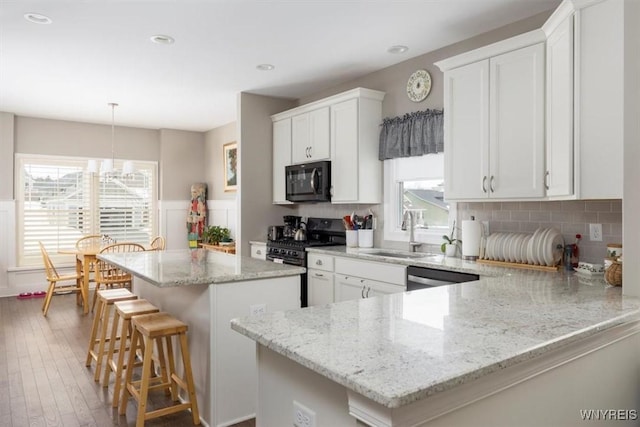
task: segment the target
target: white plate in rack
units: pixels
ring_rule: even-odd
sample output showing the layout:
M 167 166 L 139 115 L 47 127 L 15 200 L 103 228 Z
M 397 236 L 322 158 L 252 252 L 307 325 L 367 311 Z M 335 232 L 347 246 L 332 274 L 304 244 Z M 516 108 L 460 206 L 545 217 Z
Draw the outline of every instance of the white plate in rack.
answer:
M 531 262 L 528 256 L 528 253 L 529 243 L 531 239 L 532 235 L 525 235 L 521 244 L 521 257 L 522 263 L 530 264 Z
M 508 252 L 509 261 L 512 262 L 517 262 L 516 251 L 516 243 L 519 236 L 520 235 L 513 233 L 510 237 L 509 247 Z
M 497 260 L 496 253 L 496 242 L 499 235 L 499 233 L 495 233 L 491 235 L 490 234 L 488 246 L 489 249 L 488 253 L 489 257 L 489 259 L 493 260 Z
M 487 237 L 485 247 L 485 251 L 484 258 L 489 260 L 493 259 L 493 250 L 492 248 L 495 238 L 493 234 Z
M 549 232 L 550 229 L 546 228 L 539 234 L 538 238 L 536 248 L 537 263 L 540 265 L 546 265 L 545 259 L 544 258 L 544 254 L 545 250 L 544 245 L 546 237 Z
M 531 265 L 532 264 L 537 264 L 539 263 L 537 257 L 537 243 L 538 235 L 542 232 L 542 228 L 538 228 L 534 233 L 531 238 L 529 243 L 528 256 Z
M 522 244 L 526 235 L 524 234 L 518 234 L 515 239 L 514 244 L 514 256 L 515 262 L 521 263 L 523 262 L 522 253 Z
M 557 229 L 553 229 L 548 237 L 547 248 L 548 253 L 544 256 L 548 266 L 554 266 L 559 264 L 562 259 L 563 253 L 564 243 L 564 239 L 561 233 Z

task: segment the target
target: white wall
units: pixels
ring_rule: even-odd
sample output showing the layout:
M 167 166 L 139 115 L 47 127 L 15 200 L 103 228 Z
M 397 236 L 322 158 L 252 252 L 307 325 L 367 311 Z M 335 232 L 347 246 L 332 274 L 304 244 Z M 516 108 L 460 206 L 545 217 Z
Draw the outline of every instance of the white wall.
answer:
M 0 200 L 13 200 L 13 185 L 12 187 L 14 166 L 13 158 L 14 148 L 14 115 L 9 113 L 0 112 Z

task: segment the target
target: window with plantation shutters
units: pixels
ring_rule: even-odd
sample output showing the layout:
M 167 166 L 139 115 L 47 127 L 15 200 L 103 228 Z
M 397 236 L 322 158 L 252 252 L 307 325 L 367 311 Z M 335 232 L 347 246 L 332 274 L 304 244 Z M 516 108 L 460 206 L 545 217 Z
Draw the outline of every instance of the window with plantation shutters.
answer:
M 38 242 L 42 241 L 55 261 L 63 262 L 70 260 L 69 256 L 59 255 L 58 250 L 73 249 L 78 238 L 92 234 L 107 235 L 118 242 L 135 242 L 147 245 L 157 230 L 156 220 L 157 167 L 155 162 L 135 162 L 135 173 L 123 175 L 118 172 L 108 174 L 90 173 L 86 171 L 87 159 L 50 156 L 35 156 L 19 154 L 16 159 L 17 242 L 18 250 L 18 266 L 38 266 L 42 264 Z M 116 161 L 116 169 L 121 165 Z

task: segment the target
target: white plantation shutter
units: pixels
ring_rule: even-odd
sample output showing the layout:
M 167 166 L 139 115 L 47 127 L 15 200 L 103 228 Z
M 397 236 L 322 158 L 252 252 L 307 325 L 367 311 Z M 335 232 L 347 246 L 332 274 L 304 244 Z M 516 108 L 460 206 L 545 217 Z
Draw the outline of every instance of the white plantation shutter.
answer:
M 42 241 L 55 262 L 71 262 L 73 257 L 58 254 L 59 250 L 74 249 L 77 238 L 91 234 L 106 234 L 118 241 L 131 241 L 147 245 L 156 233 L 157 165 L 153 162 L 135 162 L 136 172 L 125 177 L 117 173 L 110 175 L 86 173 L 87 159 L 49 156 L 18 155 L 16 157 L 16 180 L 18 260 L 18 266 L 40 266 L 42 262 L 38 242 Z M 122 166 L 116 160 L 116 168 Z

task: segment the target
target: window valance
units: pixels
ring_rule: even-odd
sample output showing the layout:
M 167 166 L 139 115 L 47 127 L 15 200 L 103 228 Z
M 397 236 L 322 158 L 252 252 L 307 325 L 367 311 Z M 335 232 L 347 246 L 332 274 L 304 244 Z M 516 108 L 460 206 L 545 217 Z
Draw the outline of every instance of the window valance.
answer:
M 382 160 L 403 157 L 421 156 L 425 154 L 442 152 L 444 144 L 443 133 L 443 110 L 434 110 L 429 109 L 406 114 L 402 117 L 386 118 L 382 122 L 379 143 L 379 159 Z

